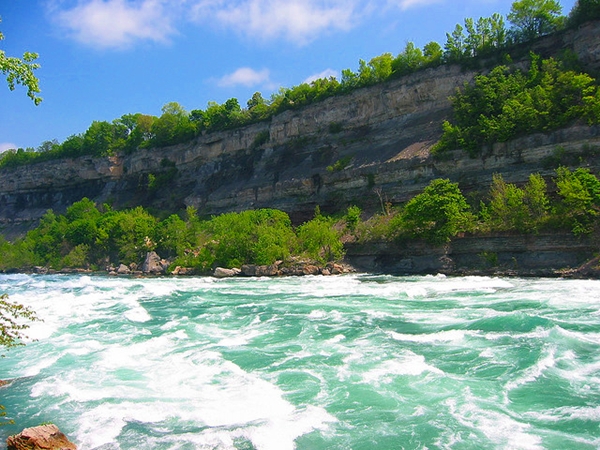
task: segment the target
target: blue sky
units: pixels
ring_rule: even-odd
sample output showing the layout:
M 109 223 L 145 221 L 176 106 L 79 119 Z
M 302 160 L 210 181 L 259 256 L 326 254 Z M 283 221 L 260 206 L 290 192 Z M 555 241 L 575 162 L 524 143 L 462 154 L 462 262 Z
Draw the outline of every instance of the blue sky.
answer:
M 467 18 L 490 17 L 495 11 L 507 16 L 512 0 L 144 0 L 0 0 L 0 31 L 6 36 L 0 47 L 9 56 L 21 56 L 26 51 L 38 52 L 41 67 L 36 73 L 40 81 L 42 103 L 36 107 L 21 86 L 11 93 L 0 79 L 0 148 L 37 147 L 44 141 L 55 139 L 61 142 L 70 135 L 84 132 L 94 120 L 113 120 L 129 113 L 160 115 L 162 105 L 175 100 L 187 110 L 205 109 L 208 101 L 224 102 L 235 96 L 243 107 L 254 92 L 260 91 L 266 99 L 281 86 L 290 87 L 320 75 L 340 75 L 342 69 L 357 70 L 359 58 L 368 60 L 385 52 L 399 54 L 410 40 L 420 47 L 431 41 L 446 43 L 445 34 Z M 576 0 L 562 0 L 563 14 L 568 14 Z

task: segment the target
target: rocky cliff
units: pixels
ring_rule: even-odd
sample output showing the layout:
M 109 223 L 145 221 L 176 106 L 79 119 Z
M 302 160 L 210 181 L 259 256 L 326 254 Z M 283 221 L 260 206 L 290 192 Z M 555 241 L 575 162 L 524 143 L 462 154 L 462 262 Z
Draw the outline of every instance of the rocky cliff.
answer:
M 419 192 L 434 178 L 446 177 L 459 182 L 463 191 L 485 189 L 494 173 L 500 173 L 510 182 L 524 182 L 532 171 L 550 176 L 557 164 L 587 165 L 597 172 L 600 167 L 600 128 L 580 124 L 552 133 L 529 136 L 488 148 L 480 158 L 472 159 L 462 152 L 453 152 L 442 160 L 433 158 L 428 151 L 441 134 L 441 122 L 452 114 L 449 96 L 478 72 L 455 66 L 442 66 L 333 98 L 300 109 L 287 111 L 266 121 L 238 129 L 202 135 L 188 143 L 166 148 L 141 150 L 131 155 L 106 158 L 81 157 L 0 170 L 0 225 L 4 234 L 12 238 L 33 225 L 48 208 L 62 213 L 69 205 L 85 196 L 99 203 L 109 202 L 116 208 L 139 205 L 172 212 L 193 204 L 203 215 L 263 207 L 277 208 L 288 212 L 296 223 L 309 218 L 318 204 L 324 212 L 334 212 L 354 203 L 373 212 L 383 201 L 402 202 Z M 579 28 L 541 39 L 531 46 L 514 51 L 525 57 L 530 49 L 547 57 L 567 50 L 575 52 L 586 69 L 596 74 L 600 72 L 600 22 L 593 22 Z

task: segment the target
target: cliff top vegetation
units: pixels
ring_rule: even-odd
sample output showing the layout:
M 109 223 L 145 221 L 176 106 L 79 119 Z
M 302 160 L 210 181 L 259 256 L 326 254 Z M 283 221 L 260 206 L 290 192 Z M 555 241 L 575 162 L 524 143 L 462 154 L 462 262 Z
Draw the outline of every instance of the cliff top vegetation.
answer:
M 141 148 L 163 147 L 186 142 L 201 134 L 234 128 L 265 120 L 286 110 L 298 108 L 338 95 L 344 95 L 354 90 L 401 77 L 428 68 L 446 64 L 460 64 L 467 67 L 477 67 L 483 61 L 493 65 L 506 56 L 509 49 L 548 34 L 579 25 L 586 21 L 600 18 L 599 0 L 579 0 L 568 16 L 563 16 L 560 4 L 554 0 L 523 0 L 514 2 L 506 18 L 499 14 L 477 19 L 468 18 L 446 34 L 446 41 L 443 46 L 433 40 L 420 49 L 409 41 L 402 52 L 395 56 L 386 52 L 367 61 L 361 59 L 357 70 L 344 69 L 340 80 L 334 77 L 324 78 L 289 88 L 281 88 L 267 100 L 258 91 L 242 107 L 234 97 L 221 104 L 210 102 L 204 110 L 196 109 L 189 112 L 176 102 L 166 103 L 159 117 L 138 113 L 125 115 L 112 121 L 94 121 L 84 133 L 74 134 L 61 143 L 57 141 L 45 141 L 37 148 L 20 149 L 7 151 L 0 157 L 0 168 L 53 159 L 86 155 L 103 156 L 133 152 Z

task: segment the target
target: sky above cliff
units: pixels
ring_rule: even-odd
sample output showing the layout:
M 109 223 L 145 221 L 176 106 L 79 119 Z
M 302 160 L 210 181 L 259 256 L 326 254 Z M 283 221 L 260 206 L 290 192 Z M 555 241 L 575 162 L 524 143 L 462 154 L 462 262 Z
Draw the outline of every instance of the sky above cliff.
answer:
M 0 29 L 5 37 L 0 46 L 7 56 L 21 56 L 26 51 L 38 52 L 41 67 L 36 73 L 40 81 L 42 103 L 36 107 L 21 86 L 12 92 L 0 81 L 0 148 L 37 147 L 44 141 L 55 139 L 61 142 L 70 135 L 83 133 L 94 120 L 111 121 L 126 114 L 139 112 L 159 116 L 164 103 L 179 102 L 186 110 L 205 109 L 208 101 L 224 102 L 235 96 L 243 107 L 254 92 L 260 91 L 266 99 L 281 87 L 291 87 L 322 76 L 340 76 L 342 68 L 357 71 L 359 58 L 367 60 L 386 52 L 397 55 L 410 40 L 421 48 L 432 40 L 444 46 L 447 33 L 466 18 L 490 17 L 495 11 L 505 16 L 510 12 L 511 0 L 121 0 L 0 0 Z M 562 0 L 563 14 L 568 14 L 576 0 Z

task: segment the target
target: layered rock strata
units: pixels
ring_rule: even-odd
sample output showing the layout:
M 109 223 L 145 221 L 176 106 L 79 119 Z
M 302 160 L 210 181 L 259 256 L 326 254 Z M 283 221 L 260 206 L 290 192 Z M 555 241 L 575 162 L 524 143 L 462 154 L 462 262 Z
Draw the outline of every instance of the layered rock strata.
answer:
M 452 152 L 442 159 L 432 157 L 428 151 L 441 135 L 441 122 L 451 116 L 450 96 L 478 72 L 456 66 L 442 66 L 326 100 L 300 109 L 287 111 L 269 120 L 233 130 L 202 135 L 187 143 L 167 148 L 140 150 L 132 154 L 103 158 L 81 157 L 0 170 L 0 231 L 10 238 L 18 235 L 35 225 L 48 208 L 60 214 L 72 203 L 86 196 L 99 204 L 107 202 L 118 208 L 140 205 L 173 212 L 190 205 L 207 215 L 263 207 L 277 208 L 289 213 L 296 224 L 309 218 L 318 204 L 324 212 L 336 212 L 353 203 L 368 211 L 376 211 L 384 202 L 400 203 L 419 193 L 433 178 L 446 177 L 459 182 L 463 191 L 486 189 L 494 173 L 502 174 L 508 182 L 523 183 L 533 171 L 549 177 L 558 163 L 576 166 L 583 164 L 598 172 L 600 165 L 600 128 L 579 124 L 552 133 L 532 135 L 488 148 L 481 157 L 471 159 L 463 151 Z M 574 51 L 587 71 L 600 73 L 600 22 L 591 22 L 579 28 L 541 39 L 526 47 L 513 50 L 524 58 L 531 49 L 545 56 Z M 150 186 L 149 175 L 163 184 Z M 571 158 L 561 161 L 561 155 Z

